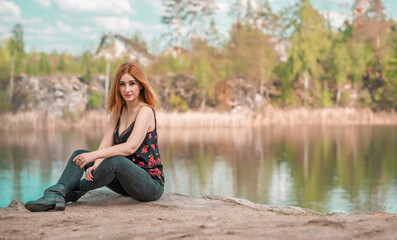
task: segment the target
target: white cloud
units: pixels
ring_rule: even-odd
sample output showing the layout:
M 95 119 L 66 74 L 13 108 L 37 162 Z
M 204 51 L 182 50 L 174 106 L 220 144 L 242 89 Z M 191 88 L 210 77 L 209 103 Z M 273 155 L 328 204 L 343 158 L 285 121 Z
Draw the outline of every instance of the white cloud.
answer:
M 11 13 L 11 15 L 16 17 L 20 17 L 21 13 L 20 12 L 20 7 L 13 2 L 11 2 L 4 0 L 0 0 L 0 13 Z
M 342 27 L 345 20 L 349 20 L 347 21 L 351 22 L 351 16 L 347 15 L 343 13 L 332 11 L 322 11 L 321 13 L 325 19 L 330 21 L 331 25 L 336 28 L 338 28 Z
M 85 33 L 89 33 L 93 30 L 89 27 L 83 26 L 85 27 L 81 27 L 80 30 Z
M 144 2 L 146 3 L 152 8 L 153 12 L 155 12 L 156 15 L 161 16 L 164 14 L 165 9 L 163 5 L 161 0 L 152 0 Z
M 51 6 L 51 0 L 34 0 L 35 2 L 44 8 L 48 8 L 47 9 Z
M 70 26 L 61 21 L 57 20 L 56 23 L 56 25 L 58 29 L 59 30 L 63 32 L 65 32 L 70 33 L 74 31 L 74 29 Z
M 9 32 L 7 33 L 3 33 L 3 35 L 0 31 L 0 39 L 5 39 L 13 37 L 11 36 L 13 35 Z
M 140 30 L 144 28 L 143 24 L 130 20 L 126 17 L 95 17 L 94 16 L 93 21 L 97 24 L 104 27 L 105 29 L 110 31 L 117 32 L 128 30 L 134 31 L 135 30 Z
M 354 2 L 354 0 L 326 0 L 323 2 L 327 2 L 341 4 L 351 4 L 351 6 Z
M 28 18 L 26 19 L 21 19 L 21 22 L 24 26 L 25 28 L 25 25 L 35 25 L 42 24 L 44 23 L 44 19 L 42 18 Z
M 218 14 L 224 13 L 228 13 L 230 7 L 228 2 L 227 2 L 223 0 L 222 1 L 218 1 L 216 2 L 217 4 L 218 10 Z
M 128 12 L 126 13 L 133 13 L 133 9 L 132 9 L 129 1 L 127 0 L 107 1 L 109 0 L 83 0 L 85 1 L 79 0 L 57 0 L 57 3 L 60 9 L 64 9 L 69 10 L 87 12 L 109 12 L 117 14 Z
M 20 18 L 21 14 L 20 7 L 13 2 L 8 1 L 4 0 L 0 0 L 0 21 L 5 22 L 11 22 L 16 20 Z

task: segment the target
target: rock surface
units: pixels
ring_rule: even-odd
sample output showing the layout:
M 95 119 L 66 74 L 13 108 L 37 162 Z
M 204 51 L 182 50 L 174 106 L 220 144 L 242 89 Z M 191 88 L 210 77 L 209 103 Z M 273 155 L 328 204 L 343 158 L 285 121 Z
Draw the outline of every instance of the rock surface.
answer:
M 397 223 L 397 215 L 393 214 L 361 215 L 322 215 L 310 210 L 293 207 L 281 207 L 256 204 L 246 200 L 233 198 L 216 196 L 197 198 L 174 193 L 165 193 L 162 198 L 154 202 L 141 203 L 127 197 L 123 197 L 107 190 L 92 191 L 75 203 L 68 203 L 65 212 L 41 212 L 33 213 L 24 209 L 20 210 L 10 207 L 0 208 L 0 229 L 1 237 L 7 239 L 68 239 L 83 238 L 106 239 L 363 239 L 396 239 L 397 235 L 394 230 Z
M 39 112 L 45 114 L 51 113 L 54 117 L 64 117 L 68 114 L 81 114 L 85 111 L 88 100 L 88 86 L 82 82 L 75 76 L 60 75 L 62 76 L 40 77 L 31 77 L 21 76 L 16 79 L 15 94 L 13 100 L 17 105 L 17 111 L 26 111 Z

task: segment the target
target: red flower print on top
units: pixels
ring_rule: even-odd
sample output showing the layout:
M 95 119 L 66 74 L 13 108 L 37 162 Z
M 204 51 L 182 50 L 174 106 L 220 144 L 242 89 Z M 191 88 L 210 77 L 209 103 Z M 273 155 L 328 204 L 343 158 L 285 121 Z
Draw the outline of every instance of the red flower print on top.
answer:
M 149 175 L 159 175 L 159 177 L 162 173 L 157 167 L 153 169 L 148 170 L 150 171 L 148 172 L 152 174 Z
M 139 162 L 137 165 L 138 166 L 140 167 L 145 165 L 144 164 L 143 162 Z
M 154 150 L 155 148 L 155 144 L 151 144 L 151 146 Z
M 145 147 L 144 146 L 141 150 L 142 153 L 146 153 L 148 149 Z
M 152 137 L 151 132 L 148 136 L 149 139 L 153 138 Z
M 155 135 L 155 139 L 157 139 L 157 135 Z
M 150 162 L 154 164 L 157 162 L 155 161 L 153 156 L 150 157 Z
M 156 163 L 160 163 L 161 161 L 159 157 L 156 162 Z

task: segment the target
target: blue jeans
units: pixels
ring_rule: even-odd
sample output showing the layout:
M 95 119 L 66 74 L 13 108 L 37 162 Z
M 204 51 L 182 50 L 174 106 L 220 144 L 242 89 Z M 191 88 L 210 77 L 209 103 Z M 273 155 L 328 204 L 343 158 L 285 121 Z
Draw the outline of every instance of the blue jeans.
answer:
M 125 196 L 129 196 L 139 201 L 153 201 L 158 199 L 162 196 L 164 189 L 162 185 L 151 177 L 146 171 L 135 164 L 124 156 L 116 156 L 109 158 L 103 160 L 100 164 L 93 172 L 93 181 L 86 181 L 85 179 L 81 179 L 85 170 L 94 165 L 93 163 L 89 163 L 82 169 L 75 163 L 71 161 L 78 155 L 85 152 L 90 152 L 85 150 L 76 150 L 71 156 L 57 184 L 63 184 L 66 190 L 66 194 L 71 191 L 76 190 L 85 192 L 105 186 L 117 193 Z

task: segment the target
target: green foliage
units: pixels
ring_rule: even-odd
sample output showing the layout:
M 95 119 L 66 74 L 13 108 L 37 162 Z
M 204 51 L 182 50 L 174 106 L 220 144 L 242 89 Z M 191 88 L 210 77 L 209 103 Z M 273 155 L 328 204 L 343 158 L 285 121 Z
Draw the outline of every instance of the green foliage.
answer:
M 24 47 L 23 34 L 24 36 L 23 28 L 21 24 L 15 24 L 12 30 L 12 35 L 9 47 L 11 55 L 15 57 L 15 74 L 17 75 L 21 73 L 22 71 L 23 58 L 25 53 L 24 51 Z
M 83 78 L 84 82 L 88 83 L 89 85 L 92 81 L 92 72 L 91 67 L 92 69 L 92 55 L 89 51 L 85 51 L 82 56 L 81 63 L 82 70 L 83 74 Z
M 354 15 L 353 23 L 345 22 L 343 28 L 335 30 L 313 6 L 310 0 L 301 0 L 294 6 L 275 14 L 266 1 L 258 1 L 253 5 L 250 0 L 244 8 L 240 1 L 235 1 L 230 11 L 233 21 L 227 38 L 223 38 L 213 20 L 209 18 L 214 12 L 200 7 L 193 9 L 188 5 L 189 1 L 166 0 L 162 3 L 167 9 L 161 21 L 173 28 L 171 40 L 189 47 L 175 56 L 161 54 L 159 49 L 152 63 L 144 69 L 148 75 L 162 76 L 166 81 L 171 77 L 178 74 L 193 76 L 199 89 L 204 102 L 214 91 L 216 84 L 226 79 L 241 78 L 254 87 L 275 106 L 286 107 L 296 107 L 306 104 L 310 107 L 344 106 L 351 103 L 350 94 L 355 92 L 359 96 L 357 102 L 351 102 L 357 106 L 370 107 L 376 109 L 397 109 L 397 25 L 393 20 L 386 17 L 382 1 L 371 0 L 366 14 Z M 84 51 L 79 57 L 68 53 L 46 53 L 33 50 L 25 55 L 22 25 L 16 24 L 12 31 L 12 37 L 0 41 L 0 87 L 4 91 L 10 83 L 11 68 L 14 56 L 15 74 L 24 73 L 28 75 L 73 74 L 79 75 L 85 83 L 92 84 L 96 76 L 105 74 L 107 62 L 104 58 L 94 59 L 92 51 Z M 139 32 L 127 39 L 137 48 L 146 50 L 147 45 Z M 169 102 L 180 110 L 185 110 L 189 107 L 180 97 L 171 95 Z M 103 105 L 102 98 L 99 93 L 90 94 L 89 107 L 96 108 Z M 109 61 L 111 80 L 120 64 L 131 59 L 123 58 Z M 279 46 L 285 44 L 287 53 L 287 61 L 283 62 L 275 48 Z M 108 47 L 115 41 L 114 36 L 110 35 L 103 47 Z M 10 109 L 10 103 L 1 102 L 0 109 Z M 159 40 L 154 44 L 160 49 L 164 42 Z M 173 25 L 179 15 L 181 26 Z M 203 34 L 192 34 L 199 29 Z M 184 31 L 189 36 L 182 36 Z M 197 21 L 205 17 L 205 21 Z M 6 98 L 2 95 L 2 102 Z
M 39 72 L 40 74 L 44 74 L 48 75 L 51 74 L 51 69 L 50 62 L 49 62 L 47 54 L 43 53 L 40 53 L 39 64 Z
M 11 52 L 7 46 L 9 45 L 10 41 L 10 39 L 7 39 L 2 42 L 0 40 L 0 84 L 4 85 L 3 84 L 2 82 L 7 81 L 8 82 L 10 76 L 11 70 Z
M 0 112 L 4 112 L 9 110 L 11 109 L 11 105 L 9 101 L 9 92 L 5 90 L 0 90 Z
M 333 96 L 332 94 L 325 83 L 321 83 L 317 82 L 315 88 L 316 90 L 314 91 L 315 99 L 315 106 L 322 107 L 331 107 L 333 104 L 332 98 Z
M 275 98 L 276 102 L 280 103 L 281 106 L 290 106 L 294 105 L 293 92 L 292 80 L 293 78 L 291 70 L 292 66 L 292 62 L 290 57 L 287 62 L 283 63 L 280 63 L 279 65 L 274 68 L 274 73 L 278 79 L 279 83 L 278 87 L 280 91 L 280 95 L 279 95 Z
M 169 97 L 168 102 L 171 103 L 174 107 L 174 108 L 179 110 L 184 111 L 188 110 L 188 106 L 185 100 L 184 100 L 179 96 L 173 94 Z
M 66 68 L 66 62 L 65 64 L 64 54 L 61 54 L 59 58 L 59 60 L 57 66 L 57 70 L 61 72 L 64 72 Z
M 340 106 L 347 106 L 350 100 L 350 96 L 352 92 L 350 91 L 343 91 L 341 95 L 340 104 Z
M 103 106 L 103 97 L 101 93 L 97 92 L 93 92 L 93 93 L 89 95 L 88 101 L 88 105 L 90 107 L 88 108 L 95 109 L 99 108 Z

